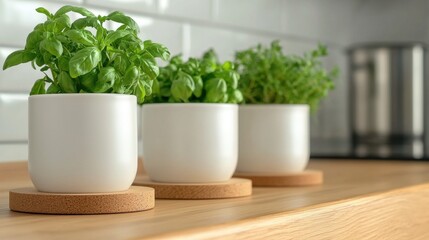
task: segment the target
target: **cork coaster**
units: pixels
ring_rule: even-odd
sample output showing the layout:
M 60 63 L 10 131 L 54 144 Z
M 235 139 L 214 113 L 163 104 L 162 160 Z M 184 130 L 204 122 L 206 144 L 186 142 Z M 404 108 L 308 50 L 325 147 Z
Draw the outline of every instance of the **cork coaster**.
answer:
M 40 192 L 33 188 L 24 188 L 11 190 L 9 193 L 9 206 L 10 210 L 14 211 L 30 213 L 55 214 L 100 214 L 121 213 L 134 212 L 152 209 L 155 205 L 154 194 L 154 189 L 146 187 L 138 187 L 132 186 L 129 190 L 120 192 L 102 193 L 85 193 L 81 194 L 69 193 L 52 193 Z
M 168 183 L 151 181 L 148 176 L 143 176 L 139 175 L 134 181 L 134 185 L 137 185 L 151 187 L 155 189 L 155 197 L 158 199 L 220 199 L 241 197 L 250 196 L 252 193 L 252 184 L 251 180 L 238 178 L 233 178 L 226 182 L 208 183 Z
M 303 172 L 282 174 L 283 175 L 267 175 L 265 176 L 261 175 L 257 175 L 250 173 L 235 173 L 234 177 L 246 178 L 252 180 L 253 186 L 260 187 L 291 187 L 306 186 L 322 184 L 323 182 L 323 172 L 318 170 L 304 170 Z

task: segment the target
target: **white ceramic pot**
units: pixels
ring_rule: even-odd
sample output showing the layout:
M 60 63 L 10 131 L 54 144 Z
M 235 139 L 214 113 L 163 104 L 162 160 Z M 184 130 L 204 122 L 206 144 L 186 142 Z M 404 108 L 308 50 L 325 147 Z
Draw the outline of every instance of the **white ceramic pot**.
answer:
M 243 105 L 239 107 L 239 159 L 237 168 L 237 172 L 250 173 L 257 175 L 275 175 L 290 172 L 298 172 L 304 170 L 309 160 L 309 105 L 264 105 Z
M 135 177 L 137 169 L 137 129 L 136 96 L 114 94 L 48 94 L 29 96 L 29 171 L 33 183 L 38 190 L 46 192 L 62 192 L 75 193 L 124 191 L 130 187 Z
M 142 116 L 143 164 L 150 178 L 155 181 L 164 182 L 187 183 L 227 181 L 231 178 L 237 165 L 238 149 L 238 106 L 233 104 L 177 103 L 170 104 L 143 104 Z

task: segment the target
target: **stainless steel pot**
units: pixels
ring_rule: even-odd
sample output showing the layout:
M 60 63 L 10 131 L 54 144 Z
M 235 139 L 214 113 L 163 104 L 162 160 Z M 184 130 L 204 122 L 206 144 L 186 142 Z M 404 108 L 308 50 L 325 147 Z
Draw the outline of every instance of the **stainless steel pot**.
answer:
M 349 49 L 350 73 L 351 82 L 350 87 L 350 108 L 352 136 L 352 146 L 354 154 L 361 157 L 416 158 L 421 158 L 425 156 L 425 108 L 424 103 L 425 75 L 425 55 L 426 49 L 423 44 L 415 43 L 408 44 L 371 44 L 355 46 Z

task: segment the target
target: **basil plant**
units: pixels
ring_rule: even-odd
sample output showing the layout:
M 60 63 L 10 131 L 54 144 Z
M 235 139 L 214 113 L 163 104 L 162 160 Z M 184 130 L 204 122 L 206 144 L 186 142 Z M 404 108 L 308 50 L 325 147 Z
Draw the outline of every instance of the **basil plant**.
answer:
M 117 11 L 111 13 L 106 16 L 96 16 L 91 12 L 84 8 L 72 6 L 63 6 L 54 14 L 43 8 L 37 8 L 36 11 L 46 16 L 48 20 L 35 26 L 34 30 L 28 35 L 24 49 L 13 52 L 6 59 L 3 66 L 3 70 L 22 63 L 30 62 L 34 69 L 39 68 L 44 73 L 44 77 L 36 81 L 29 95 L 42 94 L 71 93 L 112 93 L 136 95 L 139 105 L 143 103 L 146 97 L 152 93 L 153 84 L 159 73 L 159 69 L 155 60 L 157 57 L 167 61 L 171 55 L 165 46 L 148 40 L 143 42 L 138 36 L 139 27 L 133 19 Z M 121 24 L 116 30 L 109 30 L 103 26 L 108 20 Z M 72 23 L 67 13 L 74 12 L 83 16 Z
M 168 65 L 160 69 L 160 74 L 154 82 L 152 95 L 148 97 L 147 102 L 158 103 L 186 103 L 190 102 L 213 103 L 240 103 L 243 99 L 241 92 L 237 89 L 240 76 L 236 71 L 233 63 L 229 61 L 220 63 L 214 51 L 210 50 L 203 54 L 203 58 L 191 58 L 187 61 L 183 61 L 180 55 L 172 57 Z

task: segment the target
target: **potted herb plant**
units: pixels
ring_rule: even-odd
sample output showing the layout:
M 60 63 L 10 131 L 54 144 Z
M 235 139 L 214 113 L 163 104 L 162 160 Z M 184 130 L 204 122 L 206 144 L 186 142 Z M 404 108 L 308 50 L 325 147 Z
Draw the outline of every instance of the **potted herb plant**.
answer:
M 191 58 L 187 61 L 183 61 L 180 56 L 173 57 L 168 65 L 160 69 L 160 76 L 154 81 L 152 94 L 142 108 L 142 126 L 144 165 L 149 176 L 153 181 L 178 183 L 215 182 L 226 181 L 230 179 L 236 168 L 238 153 L 238 103 L 242 101 L 241 92 L 237 89 L 239 77 L 231 61 L 227 61 L 220 65 L 214 52 L 208 50 L 201 59 Z
M 63 6 L 54 14 L 41 7 L 35 10 L 47 16 L 46 22 L 37 25 L 27 38 L 25 48 L 11 53 L 5 61 L 3 70 L 22 63 L 30 62 L 34 69 L 39 68 L 46 76 L 34 82 L 29 99 L 29 171 L 33 182 L 38 191 L 53 192 L 106 192 L 127 190 L 134 180 L 137 168 L 137 126 L 136 103 L 142 103 L 152 89 L 152 85 L 159 72 L 154 58 L 169 59 L 168 49 L 159 44 L 140 40 L 137 35 L 139 28 L 134 20 L 120 12 L 113 12 L 106 16 L 97 16 L 84 8 L 72 6 Z M 108 20 L 122 24 L 115 30 L 109 30 L 103 26 Z M 82 17 L 71 23 L 68 12 L 79 13 Z
M 319 59 L 327 54 L 327 47 L 321 46 L 302 57 L 284 55 L 278 41 L 274 41 L 270 47 L 257 46 L 246 50 L 237 52 L 235 62 L 241 78 L 238 88 L 243 92 L 244 104 L 239 107 L 239 157 L 237 172 L 265 175 L 304 171 L 309 159 L 309 115 L 310 109 L 316 109 L 320 101 L 334 86 L 332 79 L 336 76 L 337 69 L 328 72 L 323 68 Z

